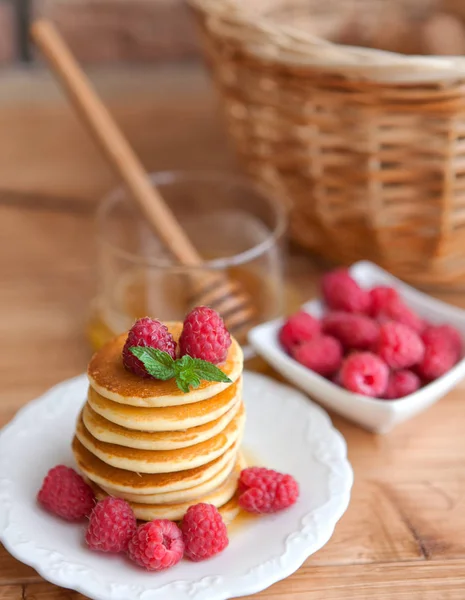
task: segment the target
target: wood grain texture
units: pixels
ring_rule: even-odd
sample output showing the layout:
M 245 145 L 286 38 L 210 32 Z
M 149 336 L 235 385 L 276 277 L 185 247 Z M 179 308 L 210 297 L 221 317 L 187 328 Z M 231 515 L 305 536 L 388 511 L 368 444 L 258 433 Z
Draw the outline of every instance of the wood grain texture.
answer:
M 0 600 L 23 600 L 24 586 L 20 585 L 11 586 L 7 585 L 9 586 L 4 586 L 0 587 Z
M 348 441 L 349 457 L 356 473 L 351 505 L 339 523 L 330 542 L 290 578 L 253 597 L 265 600 L 459 600 L 465 599 L 465 441 L 462 416 L 465 409 L 465 384 L 460 385 L 437 405 L 385 436 L 373 435 L 332 414 L 334 423 Z M 0 193 L 0 310 L 0 339 L 9 341 L 0 345 L 2 367 L 2 393 L 0 397 L 0 426 L 6 423 L 18 408 L 60 380 L 80 373 L 91 355 L 84 336 L 84 327 L 95 286 L 94 270 L 93 215 L 94 202 L 89 191 L 103 185 L 105 179 L 97 166 L 83 159 L 83 144 L 66 149 L 69 161 L 76 151 L 76 173 L 67 164 L 69 179 L 60 180 L 66 193 L 60 196 L 59 186 L 49 193 L 54 183 L 52 165 L 47 169 L 47 186 L 40 171 L 40 146 L 54 147 L 40 126 L 29 134 L 28 141 L 37 169 L 26 174 L 27 187 L 22 180 L 23 164 L 10 163 L 9 181 L 17 183 L 14 193 Z M 0 600 L 75 600 L 83 596 L 45 584 L 33 570 L 17 562 L 0 548 Z M 202 115 L 211 128 L 208 138 L 204 134 L 202 153 L 218 163 L 228 163 L 229 153 L 222 147 L 214 116 L 209 121 L 202 105 L 212 101 L 205 86 L 203 104 L 199 87 L 196 107 L 187 121 L 171 119 L 172 138 L 194 140 Z M 288 276 L 305 298 L 315 294 L 320 267 L 303 254 L 293 251 L 288 262 Z M 138 114 L 127 133 L 146 149 L 146 157 L 164 154 L 156 140 L 140 139 L 145 112 Z M 187 100 L 174 93 L 169 102 L 171 115 L 183 114 Z M 197 146 L 185 147 L 184 164 L 197 164 Z M 69 134 L 72 115 L 57 108 L 61 124 Z M 465 307 L 465 296 L 443 295 L 450 302 Z M 149 100 L 141 90 L 134 106 L 149 106 Z M 27 157 L 26 141 L 11 141 Z M 6 156 L 7 140 L 0 138 L 0 155 Z M 254 368 L 266 370 L 262 363 L 255 360 Z M 10 123 L 11 130 L 20 131 L 18 123 Z M 60 166 L 59 153 L 56 147 L 54 156 Z M 157 116 L 150 111 L 153 127 Z M 44 106 L 36 114 L 39 123 Z M 125 111 L 131 113 L 128 98 Z M 79 193 L 71 194 L 74 185 Z

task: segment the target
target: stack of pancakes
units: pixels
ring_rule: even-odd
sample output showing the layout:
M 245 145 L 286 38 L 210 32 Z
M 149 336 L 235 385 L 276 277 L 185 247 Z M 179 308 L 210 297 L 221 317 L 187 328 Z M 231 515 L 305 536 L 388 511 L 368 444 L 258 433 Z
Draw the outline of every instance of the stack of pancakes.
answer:
M 124 368 L 121 354 L 127 335 L 122 335 L 109 343 L 93 356 L 88 369 L 89 387 L 87 401 L 79 417 L 73 442 L 73 451 L 81 471 L 93 486 L 98 498 L 110 495 L 126 499 L 131 505 L 137 518 L 145 521 L 161 518 L 176 520 L 181 519 L 190 505 L 206 501 L 218 507 L 226 521 L 232 520 L 238 511 L 235 495 L 240 472 L 245 466 L 240 449 L 245 420 L 245 412 L 241 394 L 243 361 L 242 352 L 237 342 L 233 339 L 225 364 L 219 365 L 233 383 L 203 382 L 198 388 L 184 394 L 173 380 L 142 379 Z M 182 324 L 170 324 L 169 328 L 176 342 L 181 332 Z

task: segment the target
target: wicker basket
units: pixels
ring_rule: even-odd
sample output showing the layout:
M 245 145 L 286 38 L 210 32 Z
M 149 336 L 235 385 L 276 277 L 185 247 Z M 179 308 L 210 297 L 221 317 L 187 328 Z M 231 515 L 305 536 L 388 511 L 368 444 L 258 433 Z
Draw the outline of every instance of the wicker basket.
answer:
M 206 56 L 223 99 L 230 133 L 243 163 L 250 174 L 292 203 L 291 231 L 295 240 L 331 260 L 348 263 L 367 257 L 399 276 L 421 286 L 465 287 L 465 57 L 413 56 L 334 43 L 313 35 L 289 23 L 299 21 L 299 11 L 335 11 L 339 14 L 349 6 L 376 16 L 375 11 L 395 5 L 395 0 L 191 0 L 201 26 Z M 406 5 L 426 7 L 427 0 L 404 1 Z

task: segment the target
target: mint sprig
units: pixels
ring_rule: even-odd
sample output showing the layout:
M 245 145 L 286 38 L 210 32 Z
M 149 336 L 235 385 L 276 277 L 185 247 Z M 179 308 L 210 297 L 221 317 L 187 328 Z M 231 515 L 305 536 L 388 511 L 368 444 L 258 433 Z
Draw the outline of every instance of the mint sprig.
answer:
M 166 352 L 155 348 L 139 346 L 133 346 L 129 349 L 133 355 L 141 361 L 150 375 L 159 380 L 164 380 L 175 379 L 177 385 L 184 393 L 188 393 L 191 388 L 198 388 L 202 380 L 207 381 L 214 381 L 228 383 L 232 383 L 231 379 L 222 371 L 212 363 L 201 359 L 193 358 L 187 355 L 175 360 Z

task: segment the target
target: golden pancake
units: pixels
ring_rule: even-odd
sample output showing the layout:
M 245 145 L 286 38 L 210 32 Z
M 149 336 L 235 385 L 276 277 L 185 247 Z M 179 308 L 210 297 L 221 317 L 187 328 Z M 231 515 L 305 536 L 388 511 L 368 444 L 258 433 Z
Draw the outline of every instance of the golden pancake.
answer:
M 235 443 L 220 457 L 205 465 L 192 469 L 170 473 L 152 474 L 141 474 L 113 467 L 105 463 L 88 451 L 75 436 L 72 445 L 72 449 L 79 469 L 86 477 L 100 486 L 112 488 L 116 493 L 145 494 L 161 494 L 184 490 L 200 485 L 210 480 L 221 472 L 228 463 L 234 461 L 239 448 L 239 442 Z
M 137 519 L 148 521 L 155 519 L 161 519 L 180 520 L 192 504 L 203 502 L 219 507 L 225 505 L 235 496 L 237 488 L 237 483 L 242 469 L 245 468 L 245 462 L 240 454 L 232 472 L 223 484 L 211 492 L 192 501 L 175 504 L 144 504 L 133 502 L 129 502 Z M 100 488 L 94 484 L 91 484 L 98 499 L 102 499 L 108 495 Z
M 106 463 L 119 468 L 141 473 L 166 473 L 195 468 L 210 462 L 221 455 L 242 436 L 245 420 L 245 410 L 242 404 L 239 412 L 221 433 L 207 441 L 184 448 L 175 450 L 157 451 L 143 450 L 125 447 L 119 445 L 102 442 L 93 437 L 86 428 L 82 420 L 82 415 L 78 421 L 76 431 L 76 435 L 80 442 L 91 452 Z
M 174 379 L 163 381 L 152 379 L 143 379 L 125 369 L 123 364 L 121 355 L 124 344 L 127 338 L 127 334 L 123 334 L 108 343 L 92 357 L 88 369 L 88 376 L 91 387 L 101 395 L 115 402 L 129 405 L 145 407 L 151 406 L 160 407 L 181 405 L 198 402 L 212 397 L 226 389 L 230 384 L 226 383 L 202 381 L 199 387 L 187 393 L 182 392 L 178 387 Z M 243 364 L 243 353 L 237 341 L 233 339 L 225 363 L 217 366 L 234 382 L 241 375 Z M 182 329 L 182 323 L 167 323 L 168 327 L 177 342 Z
M 172 492 L 152 494 L 144 494 L 138 493 L 132 494 L 119 491 L 104 485 L 99 485 L 103 490 L 110 495 L 122 498 L 130 502 L 134 502 L 144 504 L 171 504 L 191 501 L 212 491 L 220 486 L 228 477 L 232 471 L 237 460 L 237 454 L 235 454 L 226 464 L 220 472 L 204 483 L 190 488 Z
M 95 438 L 101 441 L 139 449 L 152 450 L 174 450 L 194 445 L 208 440 L 222 432 L 239 411 L 242 401 L 240 400 L 224 415 L 216 420 L 204 425 L 180 431 L 156 432 L 136 431 L 132 429 L 127 429 L 108 421 L 93 411 L 87 403 L 83 408 L 83 421 L 86 428 Z
M 236 382 L 212 398 L 198 402 L 181 406 L 142 408 L 143 407 L 128 406 L 108 400 L 89 387 L 88 402 L 92 409 L 107 420 L 128 429 L 158 432 L 177 431 L 197 427 L 211 422 L 221 417 L 233 407 L 241 397 L 242 387 L 242 378 L 239 378 Z
M 218 508 L 224 522 L 227 525 L 231 524 L 233 520 L 237 517 L 241 510 L 238 501 L 239 494 L 237 492 L 227 503 Z

